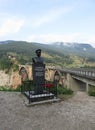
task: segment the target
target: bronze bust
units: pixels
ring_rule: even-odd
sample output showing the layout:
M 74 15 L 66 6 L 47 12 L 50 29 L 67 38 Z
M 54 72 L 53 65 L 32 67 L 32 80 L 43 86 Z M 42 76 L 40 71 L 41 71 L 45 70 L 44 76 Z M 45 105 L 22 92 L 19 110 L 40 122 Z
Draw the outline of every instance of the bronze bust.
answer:
M 37 57 L 32 58 L 33 63 L 43 63 L 44 61 L 44 60 L 41 56 L 41 49 L 37 49 L 35 52 L 37 56 Z

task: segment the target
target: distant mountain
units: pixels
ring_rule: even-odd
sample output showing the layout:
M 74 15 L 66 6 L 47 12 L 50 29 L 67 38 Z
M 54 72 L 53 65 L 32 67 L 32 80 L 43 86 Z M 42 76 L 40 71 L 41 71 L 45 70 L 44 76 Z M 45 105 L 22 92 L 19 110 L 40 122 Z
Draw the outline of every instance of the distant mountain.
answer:
M 59 42 L 54 42 L 56 43 L 51 43 L 51 46 L 56 50 L 61 51 L 59 52 L 64 52 L 66 54 L 77 54 L 75 55 L 86 57 L 84 56 L 89 57 L 94 57 L 94 55 L 93 55 L 95 52 L 95 48 L 93 48 L 90 44 L 84 43 L 73 43 Z
M 0 44 L 6 44 L 14 42 L 13 40 L 9 40 L 5 41 L 0 41 Z
M 77 43 L 61 42 L 55 42 L 50 44 L 46 44 L 33 42 L 29 43 L 31 42 L 22 41 L 18 41 L 9 40 L 5 41 L 1 41 L 0 44 L 3 48 L 3 44 L 8 44 L 9 47 L 8 48 L 9 48 L 12 49 L 13 45 L 16 49 L 18 45 L 19 46 L 21 47 L 17 49 L 19 50 L 21 48 L 23 49 L 25 46 L 27 49 L 27 46 L 29 50 L 27 50 L 28 52 L 31 47 L 31 51 L 33 46 L 34 50 L 36 47 L 36 49 L 38 48 L 42 48 L 44 51 L 49 52 L 51 51 L 52 52 L 55 54 L 56 53 L 58 54 L 59 53 L 63 55 L 63 54 L 67 55 L 76 54 L 74 55 L 85 57 L 85 56 L 88 57 L 94 57 L 94 55 L 93 55 L 95 52 L 95 48 L 93 48 L 90 44 L 84 43 Z M 19 45 L 17 44 L 21 44 L 21 46 Z M 5 48 L 7 49 L 7 47 L 6 46 Z M 28 47 L 30 46 L 30 48 Z
M 57 42 L 49 44 L 35 43 L 35 42 L 17 41 L 10 40 L 6 41 L 0 42 L 0 64 L 2 65 L 1 69 L 5 64 L 5 62 L 7 62 L 6 64 L 8 64 L 10 59 L 8 59 L 8 56 L 15 57 L 16 60 L 15 63 L 24 64 L 29 63 L 27 62 L 32 62 L 32 57 L 36 56 L 35 55 L 35 50 L 40 48 L 41 50 L 42 48 L 42 56 L 44 57 L 46 65 L 51 65 L 66 66 L 79 66 L 88 65 L 94 63 L 95 63 L 95 48 L 94 48 L 89 44 L 73 43 Z M 10 62 L 14 62 L 13 60 Z
M 63 47 L 61 46 L 65 47 L 64 46 L 66 47 L 75 48 L 93 48 L 90 44 L 84 43 L 74 43 L 62 42 L 53 42 L 55 43 L 51 43 L 57 46 Z

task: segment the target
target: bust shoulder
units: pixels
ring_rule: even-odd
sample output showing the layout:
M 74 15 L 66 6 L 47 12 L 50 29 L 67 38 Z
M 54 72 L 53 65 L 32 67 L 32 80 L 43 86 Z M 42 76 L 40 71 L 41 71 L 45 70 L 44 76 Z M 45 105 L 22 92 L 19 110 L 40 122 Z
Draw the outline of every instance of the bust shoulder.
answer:
M 32 61 L 35 63 L 39 62 L 37 63 L 43 63 L 44 61 L 45 60 L 41 57 L 35 57 L 31 59 L 33 60 Z

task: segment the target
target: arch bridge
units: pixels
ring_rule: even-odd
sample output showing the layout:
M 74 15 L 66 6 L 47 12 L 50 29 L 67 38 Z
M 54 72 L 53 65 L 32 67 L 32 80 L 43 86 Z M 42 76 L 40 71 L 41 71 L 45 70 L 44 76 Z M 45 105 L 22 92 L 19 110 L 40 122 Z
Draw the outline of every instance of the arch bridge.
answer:
M 66 87 L 70 88 L 75 91 L 81 90 L 82 91 L 86 91 L 88 92 L 91 86 L 95 86 L 95 71 L 94 69 L 82 68 L 69 68 L 71 69 L 66 68 L 62 69 L 56 68 L 52 68 L 48 67 L 49 74 L 50 76 L 50 80 L 54 80 L 53 79 L 55 71 L 58 71 L 60 75 L 61 79 L 60 77 L 60 83 L 64 86 L 68 86 Z

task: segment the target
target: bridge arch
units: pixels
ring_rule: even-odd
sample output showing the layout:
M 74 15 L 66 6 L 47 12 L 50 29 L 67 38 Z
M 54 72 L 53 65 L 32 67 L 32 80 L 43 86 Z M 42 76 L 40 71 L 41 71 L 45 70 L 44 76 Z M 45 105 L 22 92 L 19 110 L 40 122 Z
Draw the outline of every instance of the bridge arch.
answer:
M 29 77 L 27 71 L 25 67 L 21 67 L 19 71 L 19 73 L 21 76 L 21 81 L 25 81 L 25 80 L 29 79 Z

